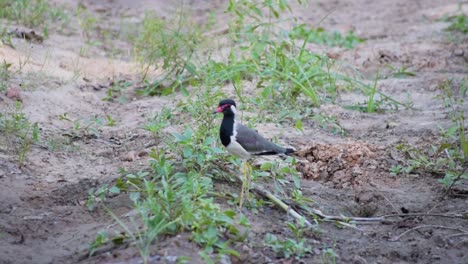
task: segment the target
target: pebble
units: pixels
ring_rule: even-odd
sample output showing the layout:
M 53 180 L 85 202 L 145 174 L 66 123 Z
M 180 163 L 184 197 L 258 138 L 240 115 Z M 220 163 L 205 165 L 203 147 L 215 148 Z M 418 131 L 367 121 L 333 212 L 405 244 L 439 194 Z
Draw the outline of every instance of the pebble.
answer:
M 148 155 L 149 154 L 148 151 L 144 150 L 142 150 L 138 152 L 137 156 L 139 157 L 143 157 Z
M 365 264 L 369 263 L 362 257 L 357 255 L 355 257 L 354 255 L 353 262 L 355 264 Z
M 464 54 L 464 50 L 462 49 L 455 49 L 454 51 L 454 55 L 457 56 L 463 56 Z
M 109 149 L 100 149 L 95 152 L 96 157 L 97 156 L 104 157 L 112 157 L 113 153 L 113 150 Z
M 137 156 L 135 151 L 131 151 L 129 152 L 123 157 L 123 161 L 125 161 L 132 162 L 136 160 L 136 156 Z
M 221 255 L 220 260 L 219 258 L 219 263 L 222 264 L 230 264 L 232 263 L 229 257 L 230 256 L 225 255 Z
M 18 88 L 14 87 L 11 87 L 6 91 L 6 95 L 9 99 L 18 101 L 22 102 L 21 90 Z

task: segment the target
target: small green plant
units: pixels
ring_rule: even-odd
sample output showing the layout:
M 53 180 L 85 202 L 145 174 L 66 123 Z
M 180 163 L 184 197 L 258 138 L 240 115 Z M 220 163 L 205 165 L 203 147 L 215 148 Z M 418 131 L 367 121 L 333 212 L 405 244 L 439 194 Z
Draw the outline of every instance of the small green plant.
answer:
M 387 66 L 391 71 L 390 76 L 396 78 L 397 78 L 415 77 L 416 73 L 409 71 L 408 72 L 408 67 L 402 66 L 401 68 L 397 68 L 391 65 L 387 65 Z
M 23 166 L 26 159 L 26 156 L 29 151 L 34 143 L 38 142 L 39 138 L 39 127 L 37 123 L 31 123 L 27 117 L 22 110 L 22 105 L 20 102 L 16 102 L 14 106 L 10 107 L 5 111 L 0 113 L 0 132 L 5 138 L 7 144 L 10 148 L 14 149 L 17 155 L 20 168 L 22 166 Z
M 89 205 L 94 205 L 96 198 L 105 199 L 106 192 L 124 192 L 128 194 L 139 214 L 139 222 L 144 228 L 131 231 L 126 224 L 116 217 L 119 223 L 126 230 L 126 235 L 136 242 L 144 260 L 149 256 L 149 246 L 160 234 L 174 234 L 185 230 L 192 231 L 192 240 L 204 247 L 204 254 L 211 254 L 215 252 L 222 254 L 238 254 L 231 249 L 223 238 L 225 232 L 231 233 L 235 236 L 242 235 L 235 224 L 248 225 L 245 218 L 230 210 L 226 211 L 222 210 L 208 195 L 212 190 L 212 180 L 204 173 L 202 164 L 188 166 L 189 171 L 177 171 L 176 166 L 182 168 L 188 167 L 176 165 L 173 159 L 169 157 L 164 153 L 153 150 L 150 163 L 151 172 L 128 173 L 117 181 L 113 187 L 104 186 L 90 193 Z M 184 155 L 193 155 L 193 142 L 188 138 L 178 135 L 178 144 L 182 144 L 181 150 Z M 204 164 L 203 152 L 193 158 Z
M 107 88 L 106 95 L 107 96 L 102 99 L 104 101 L 109 101 L 111 102 L 116 101 L 120 103 L 125 103 L 127 102 L 127 98 L 125 97 L 124 92 L 126 89 L 132 85 L 132 82 L 123 80 L 120 81 L 112 82 L 112 84 Z
M 161 67 L 165 72 L 154 80 L 147 81 L 147 86 L 140 92 L 145 95 L 164 95 L 172 93 L 176 89 L 185 88 L 185 84 L 191 79 L 197 76 L 196 68 L 192 61 L 195 59 L 195 51 L 200 43 L 201 39 L 196 27 L 190 26 L 191 25 L 187 15 L 180 11 L 168 21 L 148 12 L 145 15 L 140 33 L 136 39 L 134 50 L 136 58 L 144 67 L 144 79 L 146 79 L 148 71 L 153 67 Z
M 11 73 L 10 68 L 12 65 L 11 63 L 8 63 L 4 60 L 2 64 L 0 66 L 0 92 L 5 92 L 8 87 L 9 81 L 11 77 Z
M 9 35 L 7 28 L 1 25 L 0 26 L 0 45 L 2 44 L 7 45 L 13 48 L 14 48 L 14 46 L 12 42 L 12 37 L 10 33 Z
M 321 28 L 310 28 L 305 24 L 301 24 L 293 28 L 289 34 L 290 39 L 301 39 L 305 41 L 322 45 L 344 47 L 350 49 L 354 48 L 358 44 L 364 42 L 364 39 L 358 37 L 354 35 L 354 32 L 349 32 L 344 36 L 338 32 L 329 33 L 325 29 Z
M 455 142 L 446 139 L 445 145 L 441 145 L 440 150 L 445 152 L 447 155 L 449 168 L 446 172 L 444 179 L 440 181 L 449 188 L 458 180 L 461 178 L 468 178 L 468 172 L 465 171 L 468 166 L 468 140 L 465 129 L 465 121 L 464 102 L 468 89 L 468 78 L 463 78 L 459 84 L 458 94 L 453 90 L 454 80 L 449 80 L 444 83 L 440 87 L 443 93 L 443 98 L 444 106 L 450 110 L 449 116 L 453 122 L 453 126 L 443 133 L 445 138 L 453 138 Z
M 84 138 L 95 137 L 95 138 L 99 137 L 101 130 L 103 126 L 115 126 L 117 121 L 107 114 L 104 118 L 96 116 L 89 119 L 84 118 L 80 119 L 72 119 L 65 113 L 58 116 L 59 120 L 67 121 L 72 127 L 67 135 L 72 138 Z
M 380 78 L 380 74 L 378 71 L 373 82 L 372 86 L 364 84 L 357 80 L 348 80 L 351 82 L 355 82 L 361 85 L 363 92 L 369 98 L 365 102 L 361 104 L 349 105 L 344 106 L 345 109 L 353 110 L 357 110 L 363 112 L 371 113 L 397 110 L 401 107 L 404 107 L 406 109 L 412 108 L 412 104 L 410 100 L 406 102 L 398 101 L 384 94 L 378 90 L 378 82 Z M 345 79 L 349 79 L 346 76 Z
M 336 262 L 336 260 L 339 256 L 334 250 L 333 248 L 326 248 L 322 250 L 322 254 L 321 259 L 323 264 L 335 264 Z
M 342 126 L 340 125 L 335 116 L 333 116 L 321 113 L 317 113 L 311 118 L 316 122 L 324 129 L 331 132 L 333 134 L 344 136 L 346 135 L 346 132 Z
M 404 173 L 404 167 L 400 164 L 396 165 L 394 165 L 389 168 L 390 173 L 393 175 L 397 175 L 402 173 L 403 171 Z
M 159 142 L 163 136 L 162 131 L 165 128 L 169 125 L 169 121 L 172 117 L 172 112 L 170 108 L 166 108 L 161 109 L 160 112 L 156 113 L 142 128 L 152 134 L 155 142 Z
M 307 31 L 305 26 L 297 27 L 291 36 L 282 34 L 283 30 L 278 27 L 276 23 L 282 12 L 290 10 L 289 1 L 230 1 L 227 12 L 233 15 L 232 23 L 229 23 L 231 34 L 234 40 L 241 47 L 232 49 L 229 56 L 229 64 L 211 63 L 214 67 L 202 68 L 199 72 L 207 72 L 208 78 L 200 77 L 201 80 L 213 80 L 212 76 L 222 77 L 214 85 L 227 81 L 232 82 L 237 96 L 242 100 L 242 80 L 252 82 L 258 89 L 258 95 L 263 103 L 258 105 L 271 108 L 278 104 L 278 109 L 272 109 L 276 113 L 284 109 L 291 109 L 298 105 L 317 106 L 324 102 L 335 102 L 340 90 L 355 89 L 367 95 L 374 93 L 375 97 L 379 96 L 379 102 L 371 95 L 373 101 L 371 107 L 377 107 L 377 101 L 383 105 L 387 103 L 398 105 L 406 105 L 393 99 L 372 87 L 360 81 L 337 72 L 336 62 L 329 58 L 311 52 L 305 47 L 314 30 Z M 352 34 L 346 37 L 342 37 L 341 42 L 328 37 L 330 44 L 339 43 L 350 47 L 361 41 Z M 326 38 L 322 30 L 321 37 Z M 300 130 L 300 122 L 298 126 Z
M 453 89 L 454 84 L 452 80 L 445 81 L 440 87 L 442 93 L 439 97 L 443 102 L 444 106 L 450 110 L 449 115 L 452 121 L 452 125 L 446 129 L 441 128 L 440 138 L 428 147 L 418 148 L 405 144 L 401 144 L 395 147 L 407 156 L 407 161 L 403 164 L 396 165 L 391 168 L 391 172 L 395 174 L 402 172 L 405 173 L 430 173 L 444 176 L 439 180 L 444 186 L 449 187 L 453 185 L 455 181 L 461 178 L 468 178 L 468 173 L 463 169 L 467 166 L 468 148 L 468 142 L 466 136 L 464 121 L 465 118 L 463 109 L 465 96 L 467 91 L 467 79 L 465 78 L 460 83 L 457 93 Z
M 96 250 L 97 249 L 108 243 L 110 241 L 108 232 L 104 231 L 99 231 L 95 239 L 91 244 L 89 248 L 89 255 L 93 255 Z
M 281 240 L 275 235 L 268 233 L 265 237 L 265 245 L 269 246 L 274 251 L 281 257 L 287 258 L 294 257 L 297 259 L 304 257 L 308 253 L 312 252 L 312 246 L 308 245 L 307 240 L 303 237 L 305 229 L 301 227 L 297 227 L 294 223 L 287 223 L 288 228 L 293 232 L 295 238 L 288 238 L 285 240 Z
M 92 41 L 93 33 L 95 32 L 98 20 L 95 16 L 94 16 L 87 10 L 86 6 L 80 3 L 76 11 L 76 15 L 78 18 L 80 28 L 82 32 L 82 35 L 85 39 L 88 44 Z
M 371 90 L 370 91 L 369 98 L 367 104 L 367 111 L 368 113 L 372 113 L 376 111 L 375 95 L 376 95 L 377 88 L 377 84 L 379 77 L 379 73 L 377 72 L 374 83 Z
M 38 28 L 36 27 L 41 27 L 46 38 L 48 35 L 49 27 L 58 24 L 61 28 L 69 21 L 68 16 L 64 11 L 64 8 L 54 6 L 49 3 L 49 1 L 43 0 L 0 0 L 0 18 L 4 18 L 15 21 L 16 23 L 20 23 L 27 27 Z
M 289 177 L 293 177 L 292 178 L 294 182 L 294 186 L 296 189 L 300 189 L 300 185 L 299 174 L 296 170 L 296 162 L 295 158 L 289 157 L 282 162 L 273 161 L 271 162 L 266 162 L 261 165 L 260 168 L 253 171 L 253 180 L 255 180 L 259 177 L 266 177 L 274 179 L 275 188 L 277 192 L 284 193 L 282 186 L 286 185 L 289 181 Z M 297 194 L 295 198 L 300 198 Z
M 461 13 L 461 14 L 454 16 L 448 17 L 444 19 L 445 21 L 450 23 L 449 27 L 446 28 L 447 31 L 453 31 L 463 33 L 463 34 L 467 34 L 468 32 L 468 16 L 464 15 L 466 14 Z

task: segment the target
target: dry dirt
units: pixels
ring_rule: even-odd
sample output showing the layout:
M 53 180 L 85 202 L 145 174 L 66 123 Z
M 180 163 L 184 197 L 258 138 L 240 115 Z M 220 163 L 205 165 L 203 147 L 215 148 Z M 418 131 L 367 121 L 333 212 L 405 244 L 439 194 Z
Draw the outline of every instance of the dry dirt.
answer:
M 147 157 L 122 158 L 131 151 L 140 152 L 151 139 L 139 128 L 150 115 L 175 99 L 169 97 L 131 98 L 125 103 L 103 102 L 109 80 L 137 79 L 139 66 L 129 60 L 130 46 L 125 43 L 116 43 L 123 52 L 111 58 L 104 47 L 91 47 L 86 57 L 78 55 L 84 42 L 80 33 L 69 34 L 53 33 L 41 43 L 32 43 L 25 40 L 14 39 L 15 50 L 6 45 L 0 46 L 0 59 L 12 63 L 17 70 L 20 62 L 29 58 L 20 75 L 13 78 L 10 87 L 22 87 L 21 98 L 28 116 L 41 127 L 41 133 L 51 143 L 59 144 L 55 151 L 50 151 L 36 145 L 32 148 L 25 167 L 19 168 L 14 155 L 0 147 L 0 263 L 141 263 L 137 249 L 130 247 L 117 248 L 90 258 L 86 257 L 87 248 L 98 232 L 115 223 L 104 210 L 88 211 L 84 205 L 90 189 L 116 178 L 119 167 L 137 169 L 145 166 Z M 311 48 L 334 57 L 355 68 L 371 80 L 373 75 L 387 64 L 397 67 L 405 66 L 418 75 L 410 78 L 387 78 L 379 82 L 379 89 L 398 99 L 410 97 L 416 109 L 374 114 L 368 114 L 344 109 L 336 105 L 323 105 L 320 110 L 336 116 L 348 134 L 347 138 L 331 135 L 312 122 L 306 124 L 302 133 L 291 128 L 282 129 L 262 125 L 259 130 L 271 137 L 275 136 L 301 150 L 298 170 L 303 173 L 302 190 L 304 195 L 314 200 L 318 209 L 332 215 L 369 216 L 403 212 L 423 213 L 433 206 L 444 190 L 434 175 L 392 176 L 388 169 L 395 161 L 389 153 L 396 143 L 407 142 L 419 146 L 426 146 L 438 135 L 438 125 L 444 126 L 449 122 L 447 111 L 436 97 L 438 85 L 446 79 L 468 76 L 468 43 L 450 41 L 443 29 L 448 25 L 438 19 L 456 11 L 458 2 L 453 0 L 417 1 L 397 0 L 393 1 L 338 0 L 334 1 L 312 1 L 307 7 L 294 8 L 294 14 L 310 24 L 317 24 L 325 15 L 321 26 L 329 30 L 352 31 L 367 41 L 350 50 L 319 46 Z M 456 231 L 432 227 L 444 226 L 468 229 L 468 221 L 459 219 L 434 217 L 406 218 L 392 224 L 374 224 L 359 226 L 360 230 L 338 227 L 331 223 L 320 223 L 320 231 L 305 234 L 315 250 L 300 261 L 276 258 L 274 252 L 261 245 L 266 232 L 288 238 L 291 234 L 283 223 L 289 217 L 276 208 L 262 207 L 257 214 L 245 210 L 252 226 L 247 242 L 235 247 L 242 254 L 240 259 L 232 258 L 231 263 L 322 263 L 322 249 L 331 248 L 339 255 L 337 263 L 468 263 L 468 236 L 451 237 Z M 144 10 L 155 10 L 161 17 L 170 14 L 174 8 L 171 1 L 127 0 L 81 0 L 93 13 L 101 15 L 108 25 L 118 25 L 122 17 L 141 20 Z M 175 263 L 177 256 L 191 256 L 191 263 L 201 263 L 197 246 L 189 241 L 187 233 L 162 239 L 153 247 L 151 263 Z M 57 117 L 65 112 L 73 119 L 110 115 L 118 121 L 116 127 L 103 127 L 98 138 L 92 137 L 78 139 L 67 145 L 59 143 L 71 126 Z M 214 11 L 222 22 L 224 1 L 190 1 L 199 19 L 206 19 L 208 13 Z M 468 211 L 467 196 L 447 197 L 433 213 L 460 213 Z M 119 216 L 131 211 L 131 203 L 122 197 L 117 196 L 109 200 L 108 207 Z M 340 99 L 343 104 L 365 100 L 354 94 L 343 94 Z M 392 238 L 414 227 L 424 225 L 430 226 L 410 233 L 391 243 Z M 238 188 L 219 182 L 216 188 L 236 192 Z M 56 0 L 72 10 L 77 7 L 75 1 Z M 0 107 L 4 107 L 12 100 L 1 94 Z

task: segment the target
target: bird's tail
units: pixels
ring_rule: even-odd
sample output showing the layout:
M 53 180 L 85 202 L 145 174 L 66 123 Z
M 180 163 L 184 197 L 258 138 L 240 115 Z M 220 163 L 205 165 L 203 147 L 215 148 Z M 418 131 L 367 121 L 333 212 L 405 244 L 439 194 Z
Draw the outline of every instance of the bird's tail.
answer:
M 253 155 L 258 156 L 271 155 L 275 155 L 282 154 L 289 155 L 289 156 L 294 154 L 295 152 L 295 150 L 290 148 L 286 148 L 284 152 L 282 151 L 266 151 L 258 153 L 253 154 Z
M 295 150 L 291 148 L 286 148 L 285 154 L 288 155 L 293 155 L 295 152 Z

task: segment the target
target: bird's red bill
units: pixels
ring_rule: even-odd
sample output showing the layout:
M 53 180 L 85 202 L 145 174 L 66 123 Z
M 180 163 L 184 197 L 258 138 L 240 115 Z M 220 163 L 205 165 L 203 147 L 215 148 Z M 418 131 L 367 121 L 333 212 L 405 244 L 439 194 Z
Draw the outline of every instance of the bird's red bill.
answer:
M 218 113 L 222 113 L 223 112 L 225 108 L 230 107 L 230 105 L 221 105 L 223 106 L 219 106 L 216 110 L 215 112 Z

